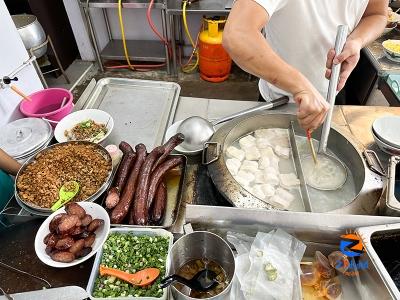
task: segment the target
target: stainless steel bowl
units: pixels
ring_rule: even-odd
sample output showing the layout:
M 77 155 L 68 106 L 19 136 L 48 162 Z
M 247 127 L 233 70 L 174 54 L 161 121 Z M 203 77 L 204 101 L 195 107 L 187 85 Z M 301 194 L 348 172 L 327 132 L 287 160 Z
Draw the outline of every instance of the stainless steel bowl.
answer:
M 110 167 L 110 171 L 107 178 L 97 192 L 83 201 L 87 201 L 92 202 L 99 198 L 101 194 L 105 192 L 109 186 L 112 176 L 112 160 L 110 155 L 106 149 L 100 145 L 95 143 L 84 141 L 71 141 L 52 145 L 44 149 L 26 161 L 19 171 L 16 177 L 16 183 L 21 173 L 22 174 L 29 164 L 34 163 L 37 154 L 41 154 L 53 148 L 61 145 L 70 144 L 86 144 L 95 146 L 109 163 Z M 24 209 L 33 214 L 41 216 L 47 216 L 54 212 L 49 208 L 43 208 L 28 202 L 22 199 L 19 195 L 17 187 L 17 184 L 15 184 L 15 197 L 20 206 Z
M 44 43 L 46 39 L 46 35 L 41 25 L 37 19 L 35 15 L 20 14 L 22 15 L 12 15 L 12 18 L 26 49 L 28 50 L 38 46 Z M 47 49 L 47 45 L 45 45 L 34 51 L 33 54 L 38 58 L 42 57 L 46 53 Z
M 186 263 L 191 260 L 205 258 L 217 262 L 226 272 L 229 282 L 228 286 L 219 294 L 213 297 L 202 299 L 211 299 L 215 300 L 219 299 L 223 299 L 226 294 L 230 291 L 235 270 L 235 262 L 233 253 L 230 247 L 222 238 L 215 234 L 205 231 L 197 231 L 188 234 L 180 238 L 172 247 L 169 254 L 170 268 L 169 275 L 174 274 Z M 184 294 L 173 285 L 170 287 L 175 300 L 197 300 L 193 298 Z

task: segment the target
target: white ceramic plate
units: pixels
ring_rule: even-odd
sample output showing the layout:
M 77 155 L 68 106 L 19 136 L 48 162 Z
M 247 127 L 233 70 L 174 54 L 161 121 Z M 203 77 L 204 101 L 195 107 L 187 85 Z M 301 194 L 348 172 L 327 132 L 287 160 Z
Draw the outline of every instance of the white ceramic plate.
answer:
M 400 116 L 385 116 L 380 118 L 379 118 L 374 121 L 372 126 L 374 133 L 378 136 L 380 140 L 389 145 L 396 148 L 400 148 Z
M 110 228 L 110 220 L 108 215 L 105 209 L 99 205 L 95 203 L 89 202 L 79 202 L 79 204 L 84 210 L 85 208 L 86 213 L 91 215 L 93 219 L 103 219 L 104 223 L 102 227 L 95 231 L 96 237 L 95 241 L 92 246 L 92 250 L 87 256 L 77 259 L 72 262 L 68 263 L 57 262 L 51 259 L 49 255 L 45 251 L 46 246 L 43 242 L 44 237 L 49 233 L 49 224 L 53 217 L 61 213 L 65 213 L 64 208 L 59 209 L 48 217 L 42 224 L 37 232 L 34 245 L 36 254 L 41 261 L 47 265 L 58 268 L 64 268 L 73 266 L 81 263 L 85 261 L 94 255 L 98 251 L 105 241 L 108 235 Z
M 171 138 L 171 137 L 177 133 L 177 130 L 179 126 L 183 121 L 183 119 L 172 124 L 167 130 L 165 134 L 165 142 Z M 202 148 L 197 150 L 187 150 L 179 145 L 174 149 L 178 152 L 184 154 L 188 156 L 193 156 L 198 154 L 202 152 L 203 149 Z
M 390 155 L 400 155 L 400 148 L 396 148 L 389 145 L 385 143 L 377 137 L 373 130 L 372 129 L 372 134 L 376 143 L 381 150 L 386 153 Z
M 68 141 L 65 135 L 65 130 L 70 130 L 76 125 L 80 123 L 90 119 L 96 122 L 96 123 L 100 123 L 107 124 L 107 132 L 105 136 L 100 140 L 95 143 L 100 143 L 106 139 L 110 134 L 114 126 L 114 122 L 112 117 L 106 112 L 101 110 L 95 109 L 83 109 L 85 110 L 80 110 L 70 114 L 63 118 L 57 125 L 54 132 L 54 136 L 59 143 L 66 142 Z

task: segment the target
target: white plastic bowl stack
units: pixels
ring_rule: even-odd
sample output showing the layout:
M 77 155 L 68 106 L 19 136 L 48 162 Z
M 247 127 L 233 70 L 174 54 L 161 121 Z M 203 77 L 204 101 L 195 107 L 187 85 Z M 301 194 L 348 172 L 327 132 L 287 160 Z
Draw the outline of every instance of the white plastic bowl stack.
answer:
M 400 116 L 385 116 L 375 120 L 372 126 L 372 133 L 375 141 L 381 150 L 386 153 L 392 155 L 400 155 Z

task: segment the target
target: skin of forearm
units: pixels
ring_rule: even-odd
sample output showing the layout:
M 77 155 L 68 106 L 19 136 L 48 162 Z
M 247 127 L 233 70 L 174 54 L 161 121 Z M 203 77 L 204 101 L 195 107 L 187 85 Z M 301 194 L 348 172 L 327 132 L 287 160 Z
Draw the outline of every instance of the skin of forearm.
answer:
M 370 15 L 372 16 L 367 16 L 363 18 L 353 32 L 350 34 L 348 39 L 353 40 L 359 41 L 361 48 L 366 46 L 375 40 L 380 36 L 384 29 L 386 25 L 387 21 L 387 17 L 384 15 Z
M 0 169 L 11 175 L 17 175 L 18 172 L 21 166 L 21 164 L 7 154 L 2 150 L 0 148 Z
M 246 71 L 269 82 L 280 89 L 285 90 L 293 94 L 301 92 L 305 86 L 311 85 L 305 77 L 296 69 L 288 64 L 277 55 L 269 45 L 261 33 L 257 30 L 249 31 L 242 31 L 240 30 L 230 31 L 230 29 L 225 28 L 223 45 L 237 65 Z M 228 36 L 230 38 L 224 38 Z

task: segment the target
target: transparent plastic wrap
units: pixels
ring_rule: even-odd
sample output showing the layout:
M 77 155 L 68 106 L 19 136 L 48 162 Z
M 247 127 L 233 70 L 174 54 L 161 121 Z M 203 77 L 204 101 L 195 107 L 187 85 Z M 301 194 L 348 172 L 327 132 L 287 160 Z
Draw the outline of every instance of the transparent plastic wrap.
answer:
M 304 244 L 282 230 L 277 229 L 267 233 L 259 232 L 252 243 L 243 238 L 243 234 L 234 236 L 228 234 L 228 240 L 236 246 L 237 246 L 238 254 L 236 262 L 237 266 L 237 276 L 243 293 L 246 300 L 265 299 L 301 299 L 301 292 L 299 274 L 299 266 L 306 247 Z M 248 253 L 246 252 L 250 243 L 251 247 Z

